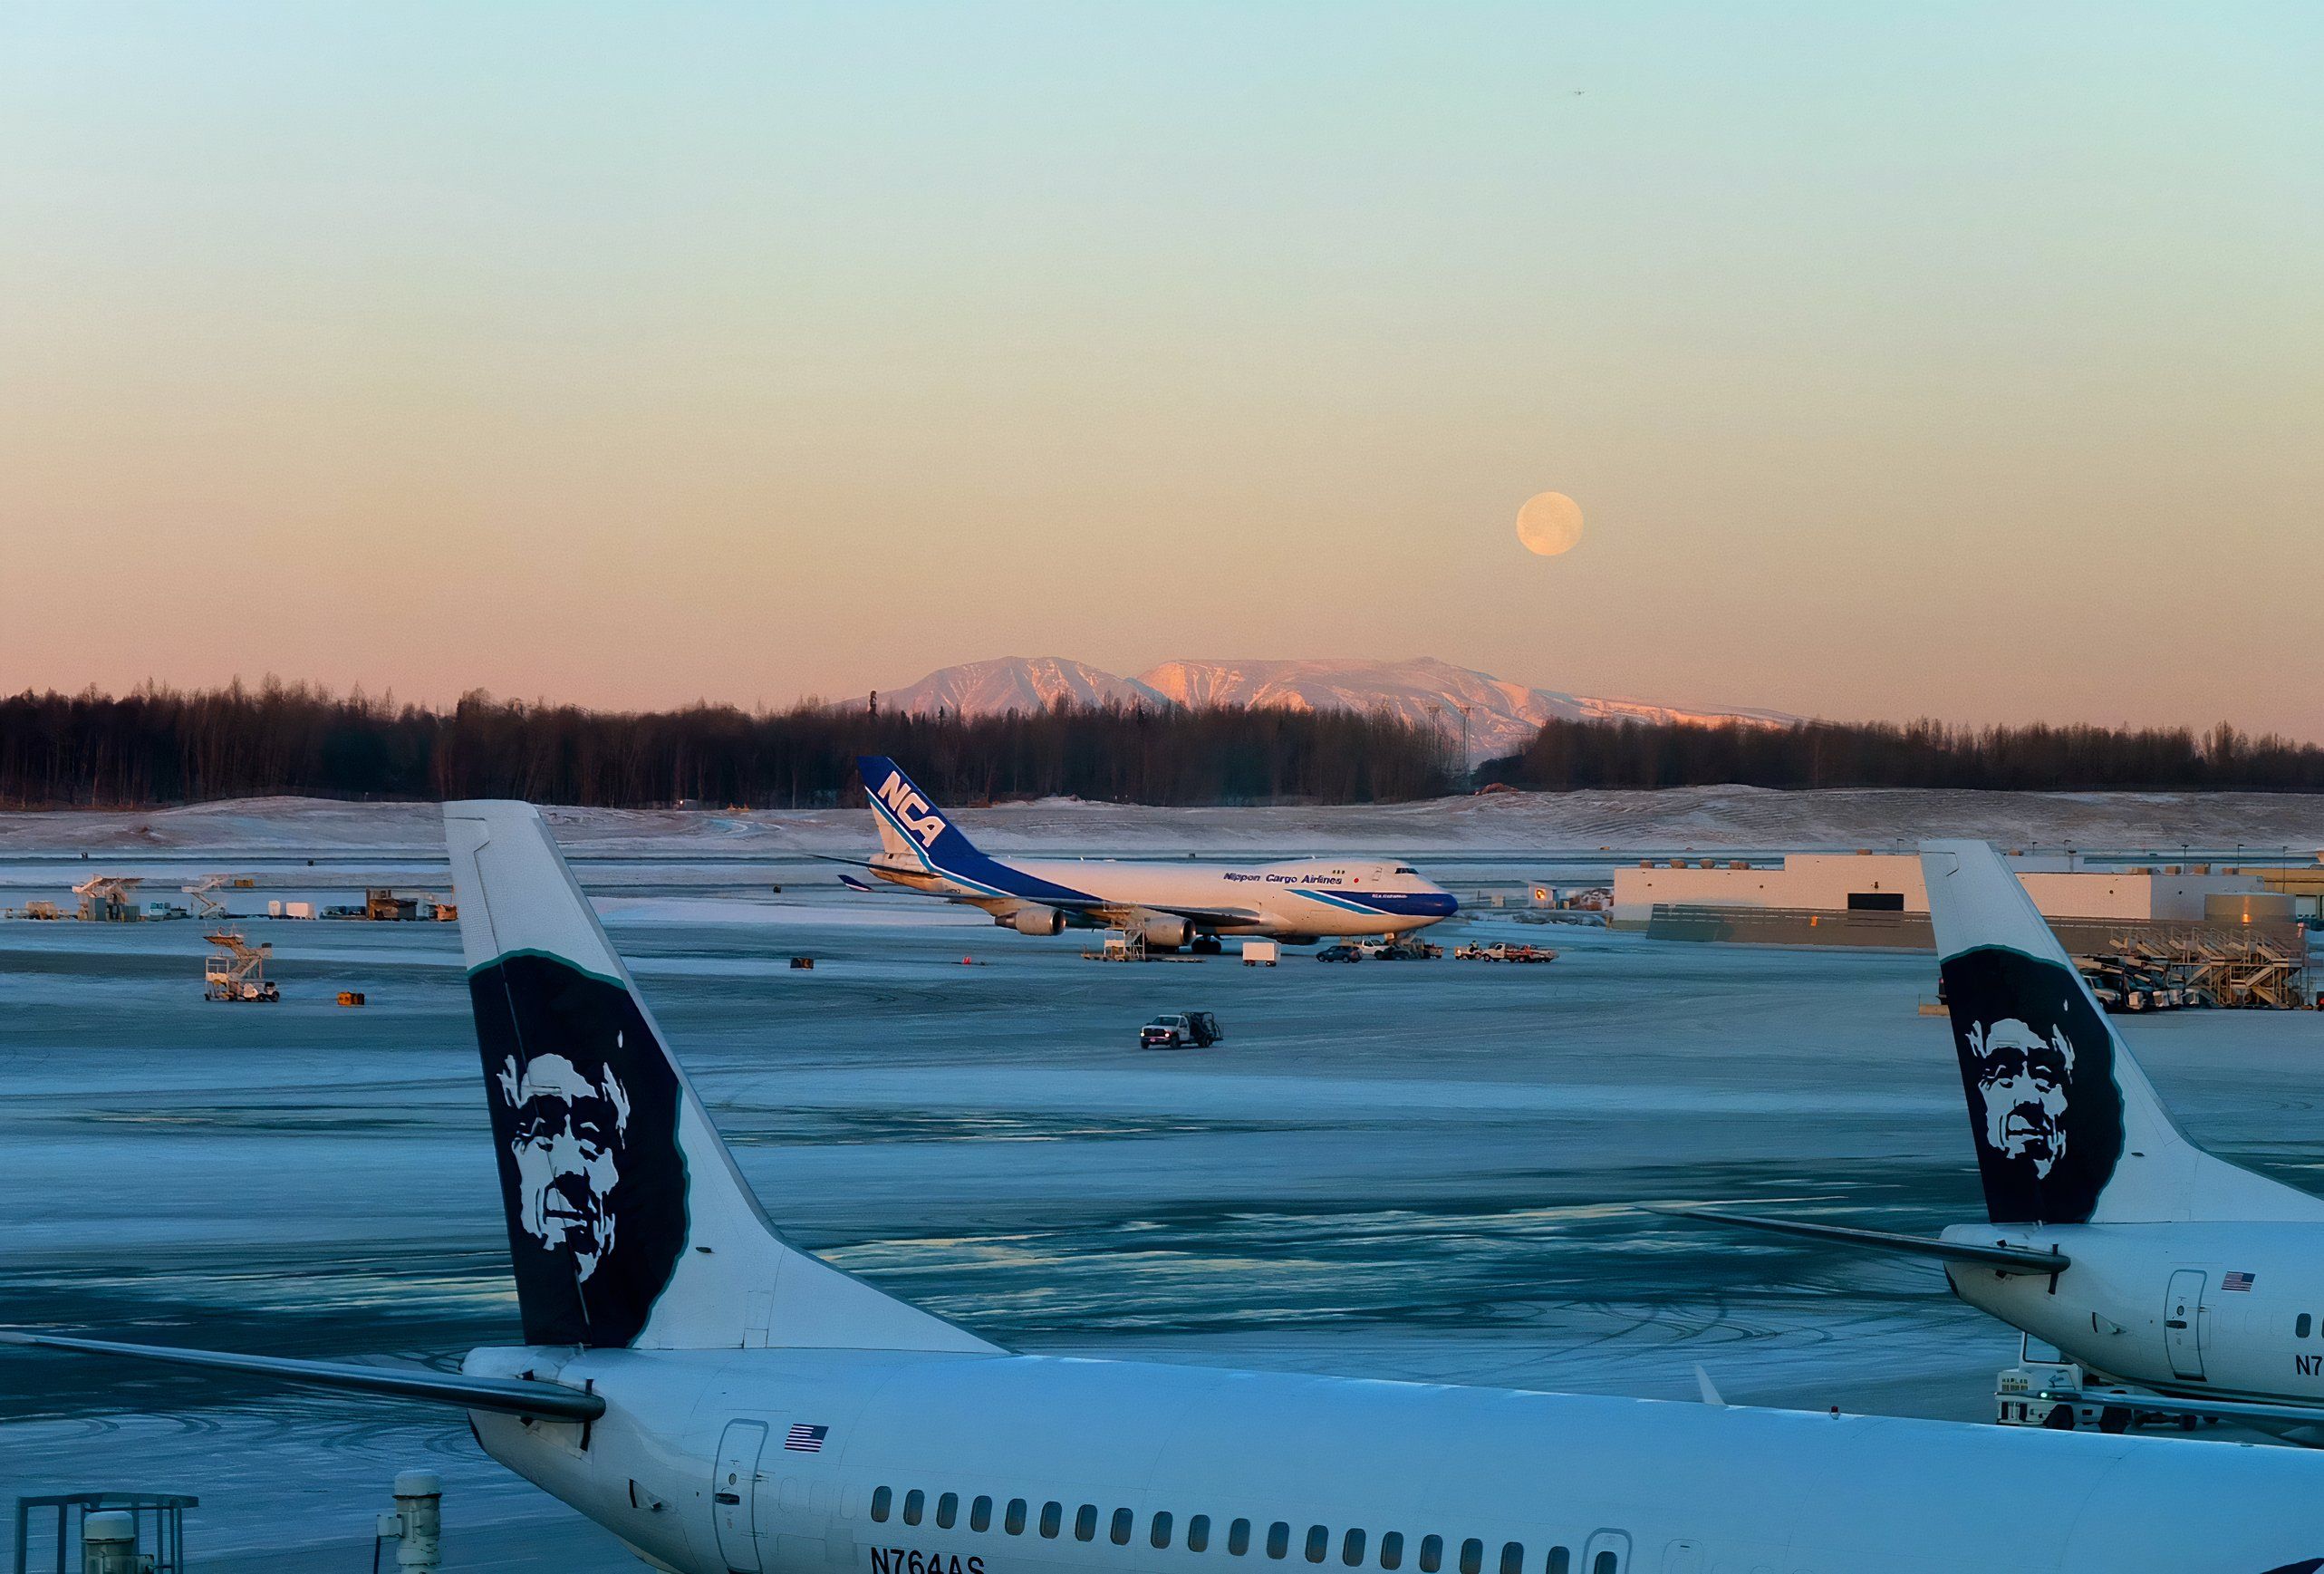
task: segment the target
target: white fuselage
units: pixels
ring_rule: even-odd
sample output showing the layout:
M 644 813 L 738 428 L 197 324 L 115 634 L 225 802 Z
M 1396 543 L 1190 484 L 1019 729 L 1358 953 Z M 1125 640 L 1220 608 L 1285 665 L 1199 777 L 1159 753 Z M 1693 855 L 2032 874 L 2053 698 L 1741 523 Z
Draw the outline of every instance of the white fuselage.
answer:
M 1066 906 L 1069 922 L 1111 922 L 1138 913 L 1215 914 L 1193 921 L 1197 932 L 1291 938 L 1401 933 L 1438 922 L 1458 910 L 1454 898 L 1405 864 L 1355 858 L 1324 858 L 1236 866 L 1131 860 L 996 859 L 972 881 L 926 867 L 924 860 L 884 852 L 871 861 L 872 872 L 902 886 L 984 905 L 1004 921 L 1020 908 L 1058 904 L 1062 893 L 1103 904 L 1104 917 L 1085 917 L 1083 911 Z
M 475 1416 L 487 1452 L 603 1524 L 659 1565 L 688 1574 L 1189 1574 L 1276 1562 L 1423 1574 L 1958 1573 L 1966 1569 L 2261 1573 L 2324 1553 L 2324 1457 L 2302 1451 L 1606 1398 L 1021 1356 L 787 1350 L 562 1352 L 516 1349 L 472 1354 L 471 1374 L 547 1373 L 604 1396 L 608 1413 L 588 1428 Z M 824 1428 L 815 1452 L 786 1446 L 793 1426 Z
M 2001 1241 L 2059 1251 L 2071 1264 L 2056 1276 L 2001 1275 L 1969 1265 L 1947 1265 L 1948 1277 L 1961 1298 L 2061 1350 L 2093 1371 L 2161 1392 L 2324 1405 L 2324 1222 L 2271 1222 L 2253 1223 L 2118 1223 L 2055 1226 L 1961 1226 L 1945 1231 L 1949 1239 L 1978 1242 Z

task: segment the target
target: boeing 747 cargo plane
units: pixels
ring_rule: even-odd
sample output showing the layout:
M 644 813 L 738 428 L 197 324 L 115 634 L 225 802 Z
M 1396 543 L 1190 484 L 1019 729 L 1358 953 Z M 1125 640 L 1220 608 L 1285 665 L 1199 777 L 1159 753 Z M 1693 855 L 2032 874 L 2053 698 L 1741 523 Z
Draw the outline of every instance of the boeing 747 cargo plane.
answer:
M 789 1245 L 767 1221 L 534 809 L 516 803 L 447 806 L 455 890 L 525 1343 L 470 1352 L 460 1373 L 228 1355 L 23 1332 L 1 1339 L 437 1402 L 466 1410 L 487 1453 L 604 1526 L 654 1568 L 679 1574 L 1201 1574 L 1299 1568 L 1404 1574 L 1956 1574 L 1969 1569 L 2071 1574 L 2316 1574 L 2324 1565 L 2324 1455 L 2216 1444 L 1017 1354 L 888 1296 Z
M 2151 1388 L 2136 1407 L 2172 1415 L 2233 1416 L 2300 1443 L 2324 1444 L 2324 1200 L 2229 1164 L 2197 1146 L 2179 1128 L 2020 884 L 1991 845 L 1973 842 L 1930 842 L 1921 857 L 1988 1221 L 1924 1238 L 1828 1223 L 1691 1211 L 1689 1216 L 1940 1260 L 1959 1297 L 2061 1350 L 2099 1376 Z
M 1301 944 L 1325 936 L 1389 935 L 1436 923 L 1457 911 L 1456 899 L 1403 863 L 1356 858 L 1326 858 L 1235 867 L 1103 860 L 1000 860 L 982 854 L 890 758 L 867 756 L 858 767 L 879 826 L 882 849 L 863 868 L 899 887 L 985 909 L 999 925 L 1034 935 L 1056 934 L 1068 926 L 1133 929 L 1153 949 L 1217 950 L 1220 935 L 1259 936 Z

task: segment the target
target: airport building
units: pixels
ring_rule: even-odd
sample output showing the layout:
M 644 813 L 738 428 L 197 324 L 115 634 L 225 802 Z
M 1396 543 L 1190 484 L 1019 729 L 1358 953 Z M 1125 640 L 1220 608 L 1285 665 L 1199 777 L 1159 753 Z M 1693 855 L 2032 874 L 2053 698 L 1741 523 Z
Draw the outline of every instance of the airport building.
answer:
M 2261 877 L 2267 888 L 2288 897 L 2295 916 L 2324 926 L 2324 853 L 2319 853 L 2317 864 L 2302 867 L 2272 868 L 2262 872 Z
M 2193 1004 L 2284 1009 L 2311 1005 L 2307 942 L 2296 906 L 2303 887 L 2280 869 L 2235 869 L 2197 864 L 2101 869 L 2075 867 L 2068 857 L 2013 857 L 2012 870 L 2102 1001 L 2135 1011 Z M 1794 946 L 1840 946 L 1930 951 L 1934 943 L 1920 861 L 1914 854 L 1791 855 L 1775 867 L 1741 861 L 1650 861 L 1615 871 L 1611 922 L 1656 939 Z
M 1929 904 L 1916 854 L 1789 854 L 1778 867 L 1755 866 L 1743 861 L 1649 860 L 1614 871 L 1612 921 L 1618 927 L 1646 927 L 1660 908 L 1759 908 L 1805 913 L 1927 913 Z M 2217 871 L 2205 864 L 2097 870 L 2076 866 L 2066 857 L 2017 856 L 2010 863 L 2045 917 L 2117 922 L 2242 924 L 2290 917 L 2290 899 L 2270 889 L 2257 872 Z

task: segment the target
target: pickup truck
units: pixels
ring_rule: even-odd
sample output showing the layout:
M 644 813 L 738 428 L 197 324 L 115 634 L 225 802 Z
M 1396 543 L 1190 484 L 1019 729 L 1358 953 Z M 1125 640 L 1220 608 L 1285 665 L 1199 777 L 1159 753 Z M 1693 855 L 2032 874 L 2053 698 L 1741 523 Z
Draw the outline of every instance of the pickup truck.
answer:
M 1164 1049 L 1207 1047 L 1224 1038 L 1214 1016 L 1207 1012 L 1181 1012 L 1161 1015 L 1141 1027 L 1139 1033 L 1139 1044 L 1142 1048 Z

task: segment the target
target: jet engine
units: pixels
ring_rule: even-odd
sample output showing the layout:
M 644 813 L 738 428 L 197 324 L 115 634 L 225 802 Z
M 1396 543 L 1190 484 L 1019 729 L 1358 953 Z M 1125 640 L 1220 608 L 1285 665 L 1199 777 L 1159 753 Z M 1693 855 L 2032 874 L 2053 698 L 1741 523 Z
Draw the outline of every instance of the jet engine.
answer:
M 1026 935 L 1048 936 L 1059 934 L 1066 926 L 1065 914 L 1056 909 L 1039 905 L 1027 905 L 1018 909 L 1008 918 L 996 921 Z
M 1148 947 L 1169 950 L 1184 946 L 1192 939 L 1195 932 L 1193 922 L 1182 917 L 1141 910 L 1132 916 L 1131 929 L 1142 934 Z

